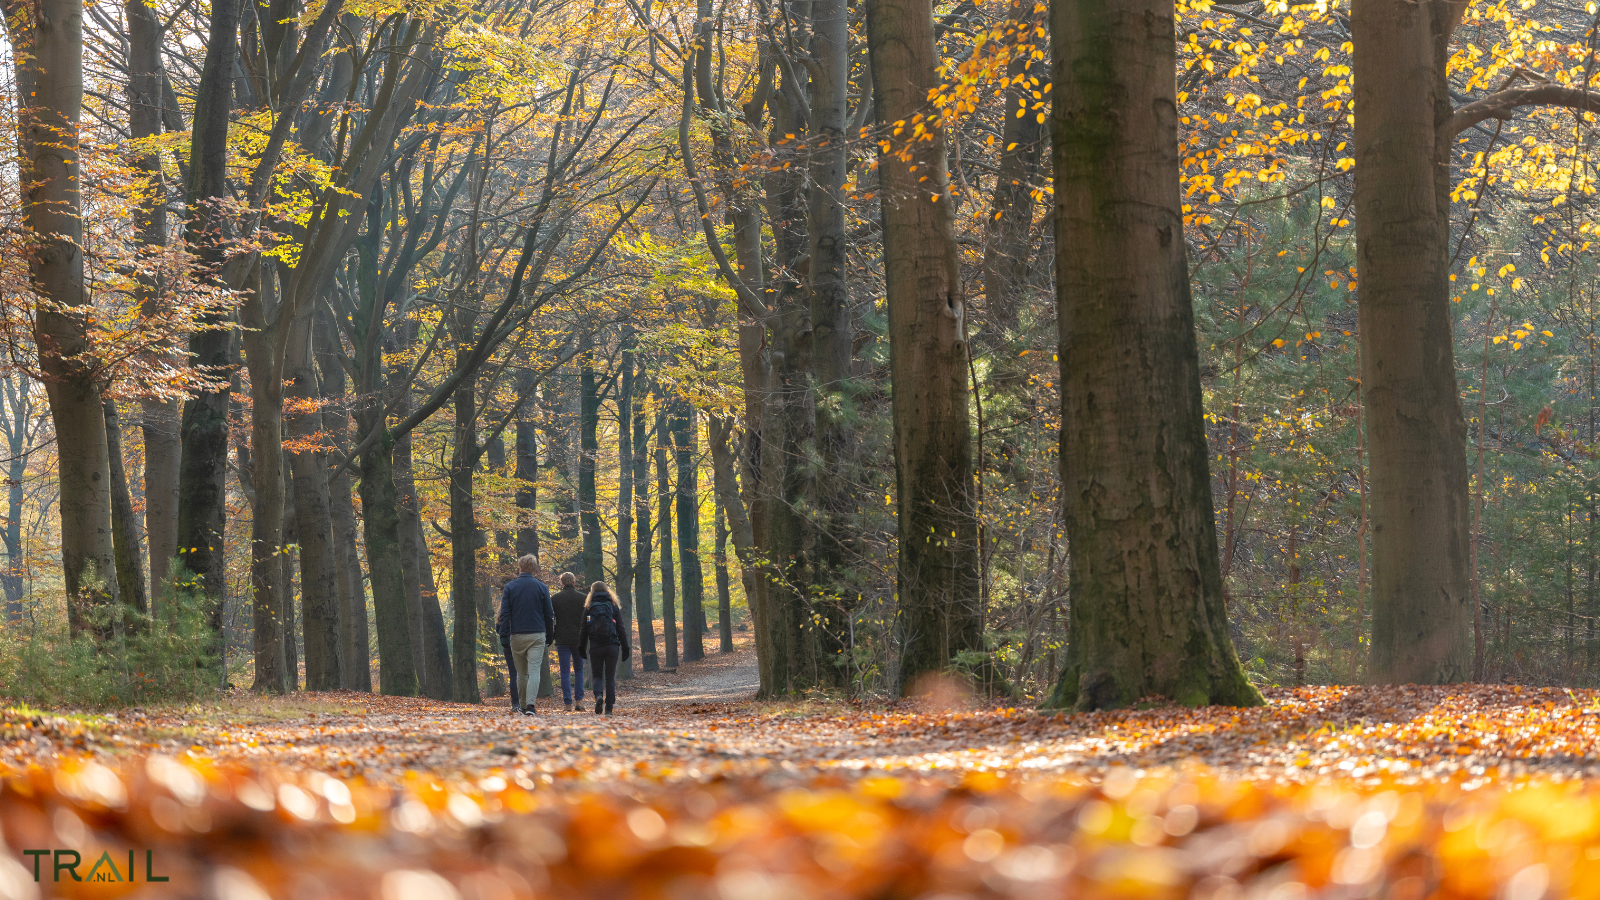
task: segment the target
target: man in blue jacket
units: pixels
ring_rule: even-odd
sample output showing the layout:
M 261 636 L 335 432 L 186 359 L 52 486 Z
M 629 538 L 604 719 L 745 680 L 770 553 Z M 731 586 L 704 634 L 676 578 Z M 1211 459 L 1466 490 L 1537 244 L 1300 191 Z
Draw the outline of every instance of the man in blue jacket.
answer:
M 529 553 L 518 560 L 519 575 L 504 586 L 498 618 L 498 633 L 503 646 L 509 645 L 511 657 L 516 669 L 516 677 L 522 688 L 523 714 L 536 715 L 535 703 L 548 642 L 553 638 L 555 618 L 548 587 L 533 574 L 537 566 L 537 559 Z

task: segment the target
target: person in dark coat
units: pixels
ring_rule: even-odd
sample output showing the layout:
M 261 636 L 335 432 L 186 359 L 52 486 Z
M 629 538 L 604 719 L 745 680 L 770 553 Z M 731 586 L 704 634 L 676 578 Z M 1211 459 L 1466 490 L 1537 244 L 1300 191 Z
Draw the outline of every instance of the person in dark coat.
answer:
M 589 659 L 594 679 L 595 713 L 611 714 L 615 703 L 616 687 L 616 671 L 619 660 L 627 660 L 631 652 L 626 629 L 618 607 L 605 582 L 593 582 L 585 603 L 584 618 L 580 635 L 579 654 Z
M 571 712 L 575 701 L 581 708 L 584 698 L 584 685 L 583 666 L 578 647 L 585 613 L 586 596 L 575 587 L 576 579 L 573 573 L 568 572 L 559 576 L 563 588 L 552 599 L 555 615 L 555 645 L 557 654 L 561 688 L 566 710 Z
M 502 645 L 509 645 L 516 670 L 517 680 L 521 682 L 524 715 L 536 715 L 535 704 L 548 641 L 553 638 L 555 618 L 548 587 L 533 574 L 537 566 L 537 560 L 531 553 L 518 559 L 520 574 L 504 586 L 498 618 L 498 632 Z

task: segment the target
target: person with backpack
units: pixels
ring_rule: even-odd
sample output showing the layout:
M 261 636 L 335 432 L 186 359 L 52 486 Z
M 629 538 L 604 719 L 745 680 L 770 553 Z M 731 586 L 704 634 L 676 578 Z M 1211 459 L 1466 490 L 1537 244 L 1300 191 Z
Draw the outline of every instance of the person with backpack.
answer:
M 583 664 L 578 648 L 585 614 L 586 596 L 575 588 L 576 579 L 574 573 L 566 572 L 559 577 L 563 589 L 552 597 L 555 617 L 555 644 L 557 653 L 560 682 L 566 711 L 572 711 L 575 701 L 581 709 L 584 699 L 584 685 Z
M 536 557 L 530 554 L 518 558 L 519 575 L 505 584 L 498 619 L 498 632 L 502 645 L 509 646 L 521 687 L 522 713 L 531 716 L 536 714 L 535 703 L 543 669 L 547 644 L 554 635 L 554 614 L 547 586 L 534 575 L 537 565 Z
M 620 611 L 606 584 L 598 581 L 593 583 L 585 603 L 578 651 L 580 656 L 589 659 L 594 680 L 595 714 L 611 714 L 615 703 L 616 687 L 616 671 L 619 660 L 628 660 L 631 651 Z

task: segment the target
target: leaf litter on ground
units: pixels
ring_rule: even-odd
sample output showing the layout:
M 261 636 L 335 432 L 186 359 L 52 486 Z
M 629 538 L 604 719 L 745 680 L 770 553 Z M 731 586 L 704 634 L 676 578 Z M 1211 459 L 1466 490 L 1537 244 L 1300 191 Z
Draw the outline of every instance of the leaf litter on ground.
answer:
M 408 900 L 505 900 L 530 897 L 743 900 L 1002 897 L 1487 898 L 1600 897 L 1600 693 L 1505 686 L 1310 688 L 1270 691 L 1262 709 L 1148 709 L 1063 716 L 1009 707 L 937 709 L 911 704 L 759 703 L 746 699 L 669 700 L 697 678 L 688 665 L 675 674 L 637 678 L 613 717 L 549 710 L 535 718 L 512 716 L 504 700 L 478 706 L 340 692 L 79 717 L 17 709 L 0 714 L 0 837 L 12 853 L 0 859 L 0 898 L 151 896 Z M 705 667 L 712 674 L 751 664 L 745 651 Z M 56 848 L 78 854 L 77 870 L 55 871 Z

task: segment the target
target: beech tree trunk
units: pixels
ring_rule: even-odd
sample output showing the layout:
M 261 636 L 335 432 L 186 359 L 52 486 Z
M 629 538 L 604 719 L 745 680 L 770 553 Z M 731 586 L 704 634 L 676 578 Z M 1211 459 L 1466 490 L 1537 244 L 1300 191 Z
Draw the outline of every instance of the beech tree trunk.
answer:
M 286 452 L 282 477 L 284 500 L 283 498 L 282 547 L 278 555 L 281 574 L 283 622 L 283 645 L 288 691 L 300 690 L 300 649 L 296 606 L 297 594 L 296 584 L 298 529 L 296 514 L 296 492 Z
M 441 600 L 434 573 L 432 553 L 426 538 L 414 476 L 413 446 L 410 433 L 395 440 L 392 460 L 398 507 L 400 563 L 410 630 L 412 652 L 420 693 L 433 699 L 448 700 L 452 697 L 453 673 L 450 647 L 445 627 Z M 403 365 L 390 371 L 390 389 L 394 397 L 396 415 L 403 417 L 410 412 L 409 389 L 403 381 L 408 372 Z
M 291 438 L 301 446 L 288 456 L 295 501 L 291 510 L 299 552 L 300 582 L 307 691 L 329 691 L 343 686 L 339 557 L 334 529 L 326 453 L 303 445 L 322 441 L 327 428 L 319 401 L 322 393 L 314 364 L 311 315 L 292 323 L 286 363 L 290 394 L 295 404 L 286 422 Z
M 1351 7 L 1358 114 L 1353 139 L 1356 177 L 1354 199 L 1360 283 L 1359 325 L 1365 417 L 1370 454 L 1372 554 L 1372 638 L 1369 677 L 1374 683 L 1453 683 L 1472 676 L 1470 517 L 1466 437 L 1453 356 L 1449 284 L 1450 99 L 1445 72 L 1449 38 L 1463 5 L 1434 0 L 1410 5 L 1389 0 L 1356 0 Z
M 705 622 L 703 569 L 699 553 L 700 544 L 696 423 L 695 406 L 681 399 L 675 405 L 672 434 L 677 466 L 676 506 L 684 630 L 683 641 L 683 660 L 693 662 L 704 658 L 703 635 Z
M 619 490 L 617 508 L 618 521 L 615 548 L 615 592 L 623 618 L 624 633 L 630 630 L 634 614 L 634 568 L 632 546 L 634 487 L 631 432 L 633 393 L 635 389 L 635 354 L 633 348 L 634 337 L 630 329 L 624 339 L 624 348 L 621 354 L 621 370 L 616 397 L 617 404 Z M 618 678 L 633 678 L 633 656 L 619 663 Z
M 223 599 L 227 584 L 224 539 L 226 520 L 226 468 L 229 439 L 229 393 L 225 384 L 235 364 L 231 332 L 215 328 L 195 333 L 188 342 L 193 364 L 209 371 L 224 384 L 219 389 L 198 391 L 186 404 L 182 415 L 177 551 L 186 569 L 197 576 L 201 588 L 215 600 L 212 625 L 221 639 Z M 229 231 L 227 216 L 219 204 L 231 194 L 227 182 L 227 130 L 232 107 L 240 11 L 239 0 L 213 0 L 203 68 L 193 112 L 185 238 L 202 263 L 210 267 L 214 278 L 220 278 Z
M 515 499 L 521 517 L 516 538 L 515 552 L 518 557 L 528 554 L 539 556 L 540 546 L 537 515 L 539 466 L 536 423 L 525 417 L 516 421 L 516 467 L 515 476 L 519 483 Z
M 476 522 L 473 493 L 474 473 L 481 451 L 477 441 L 476 379 L 465 379 L 454 395 L 454 436 L 449 475 L 452 575 L 451 581 L 454 627 L 452 638 L 452 697 L 456 702 L 481 703 L 477 675 L 478 604 L 473 594 L 477 585 L 476 553 L 482 541 L 482 534 Z
M 598 430 L 600 403 L 597 386 L 591 335 L 586 334 L 579 337 L 580 347 L 578 355 L 580 392 L 579 401 L 579 444 L 577 497 L 582 540 L 581 562 L 583 573 L 581 577 L 585 584 L 604 579 L 603 560 L 603 544 L 597 500 L 596 470 L 598 451 Z
M 847 685 L 847 669 L 841 664 L 856 598 L 849 579 L 851 519 L 856 512 L 855 480 L 849 473 L 853 436 L 847 423 L 853 333 L 850 320 L 846 218 L 842 194 L 848 163 L 849 11 L 848 0 L 813 0 L 811 51 L 817 62 L 811 85 L 810 139 L 812 144 L 807 224 L 811 260 L 808 279 L 811 326 L 811 360 L 817 395 L 812 402 L 817 468 L 824 475 L 812 481 L 818 520 L 812 527 L 810 611 L 822 619 L 811 631 L 815 678 L 821 686 L 836 689 Z M 719 601 L 727 573 L 718 570 Z
M 360 488 L 367 561 L 372 587 L 379 656 L 379 692 L 388 695 L 414 696 L 417 692 L 417 681 L 411 642 L 411 632 L 402 575 L 398 498 L 393 475 L 393 443 L 385 430 L 385 436 L 362 455 Z M 359 418 L 359 433 L 368 434 L 379 424 L 382 406 L 378 401 L 376 412 L 369 407 Z
M 719 501 L 715 509 L 715 580 L 718 604 L 719 653 L 728 653 L 733 652 L 731 614 L 731 586 L 728 565 L 727 546 L 729 534 L 726 523 L 725 510 Z
M 644 672 L 658 671 L 660 666 L 657 654 L 654 626 L 654 597 L 652 579 L 652 516 L 648 475 L 650 458 L 646 414 L 642 388 L 632 405 L 631 431 L 632 435 L 632 481 L 635 492 L 635 563 L 634 592 L 637 614 L 638 642 L 641 667 Z
M 142 562 L 141 544 L 123 457 L 120 419 L 116 402 L 109 396 L 102 401 L 107 440 L 112 510 L 112 530 L 115 559 L 115 574 L 119 593 L 124 603 L 143 615 L 150 613 Z
M 669 471 L 669 425 L 666 409 L 658 411 L 656 423 L 657 437 L 655 457 L 659 510 L 658 523 L 663 624 L 663 636 L 665 647 L 665 668 L 675 670 L 678 664 L 678 632 L 675 609 L 676 593 L 672 547 L 672 501 L 673 495 Z
M 85 604 L 111 603 L 117 596 L 111 517 L 110 465 L 103 408 L 92 361 L 83 356 L 91 349 L 84 310 L 90 300 L 85 290 L 80 191 L 78 181 L 78 132 L 83 94 L 82 4 L 65 0 L 43 0 L 37 3 L 6 0 L 0 3 L 13 50 L 17 95 L 29 104 L 19 109 L 18 142 L 21 182 L 26 185 L 23 220 L 34 244 L 30 265 L 31 286 L 41 301 L 35 319 L 35 335 L 56 437 L 60 499 L 61 546 L 70 625 L 75 634 L 85 628 Z
M 883 218 L 885 280 L 890 342 L 899 552 L 897 582 L 902 649 L 898 688 L 903 693 L 913 690 L 921 675 L 947 670 L 958 652 L 983 648 L 973 464 L 968 409 L 968 346 L 965 302 L 959 275 L 945 137 L 939 124 L 929 122 L 931 140 L 912 139 L 909 128 L 879 159 Z M 878 121 L 886 126 L 936 114 L 927 97 L 938 86 L 931 0 L 874 0 L 868 7 L 868 39 Z
M 252 690 L 258 693 L 284 693 L 290 685 L 283 642 L 286 638 L 287 602 L 282 581 L 283 517 L 285 495 L 283 441 L 283 367 L 274 347 L 278 328 L 268 326 L 262 309 L 266 278 L 261 278 L 244 307 L 242 331 L 246 365 L 250 373 L 252 485 L 253 495 L 250 550 L 253 605 L 255 676 Z
M 334 539 L 338 580 L 341 680 L 345 689 L 371 692 L 370 641 L 364 583 L 356 539 L 357 524 L 349 475 L 342 470 L 329 481 L 330 513 Z M 336 350 L 339 338 L 326 308 L 319 305 L 315 320 L 314 345 L 320 375 L 321 395 L 324 400 L 323 420 L 341 457 L 349 451 L 349 421 L 346 373 Z
M 149 550 L 149 598 L 158 605 L 165 593 L 169 567 L 176 553 L 179 504 L 180 431 L 181 405 L 176 398 L 150 398 L 141 400 L 141 427 L 144 444 L 143 484 L 145 504 L 145 528 Z M 125 5 L 128 36 L 127 64 L 128 68 L 129 137 L 136 142 L 162 134 L 165 71 L 161 54 L 162 27 L 155 9 L 143 0 L 130 0 Z M 164 249 L 168 241 L 167 192 L 159 153 L 149 153 L 135 157 L 133 164 L 147 182 L 147 192 L 137 209 L 135 226 L 142 253 L 153 254 Z M 161 311 L 161 286 L 154 277 L 138 275 L 140 315 L 152 316 Z
M 1056 233 L 1062 398 L 1061 456 L 1065 528 L 1071 548 L 1071 612 L 1066 660 L 1048 706 L 1086 710 L 1122 707 L 1148 695 L 1163 695 L 1185 705 L 1261 703 L 1234 654 L 1225 618 L 1179 192 L 1175 70 L 1174 6 L 1171 0 L 1082 0 L 1053 6 Z

